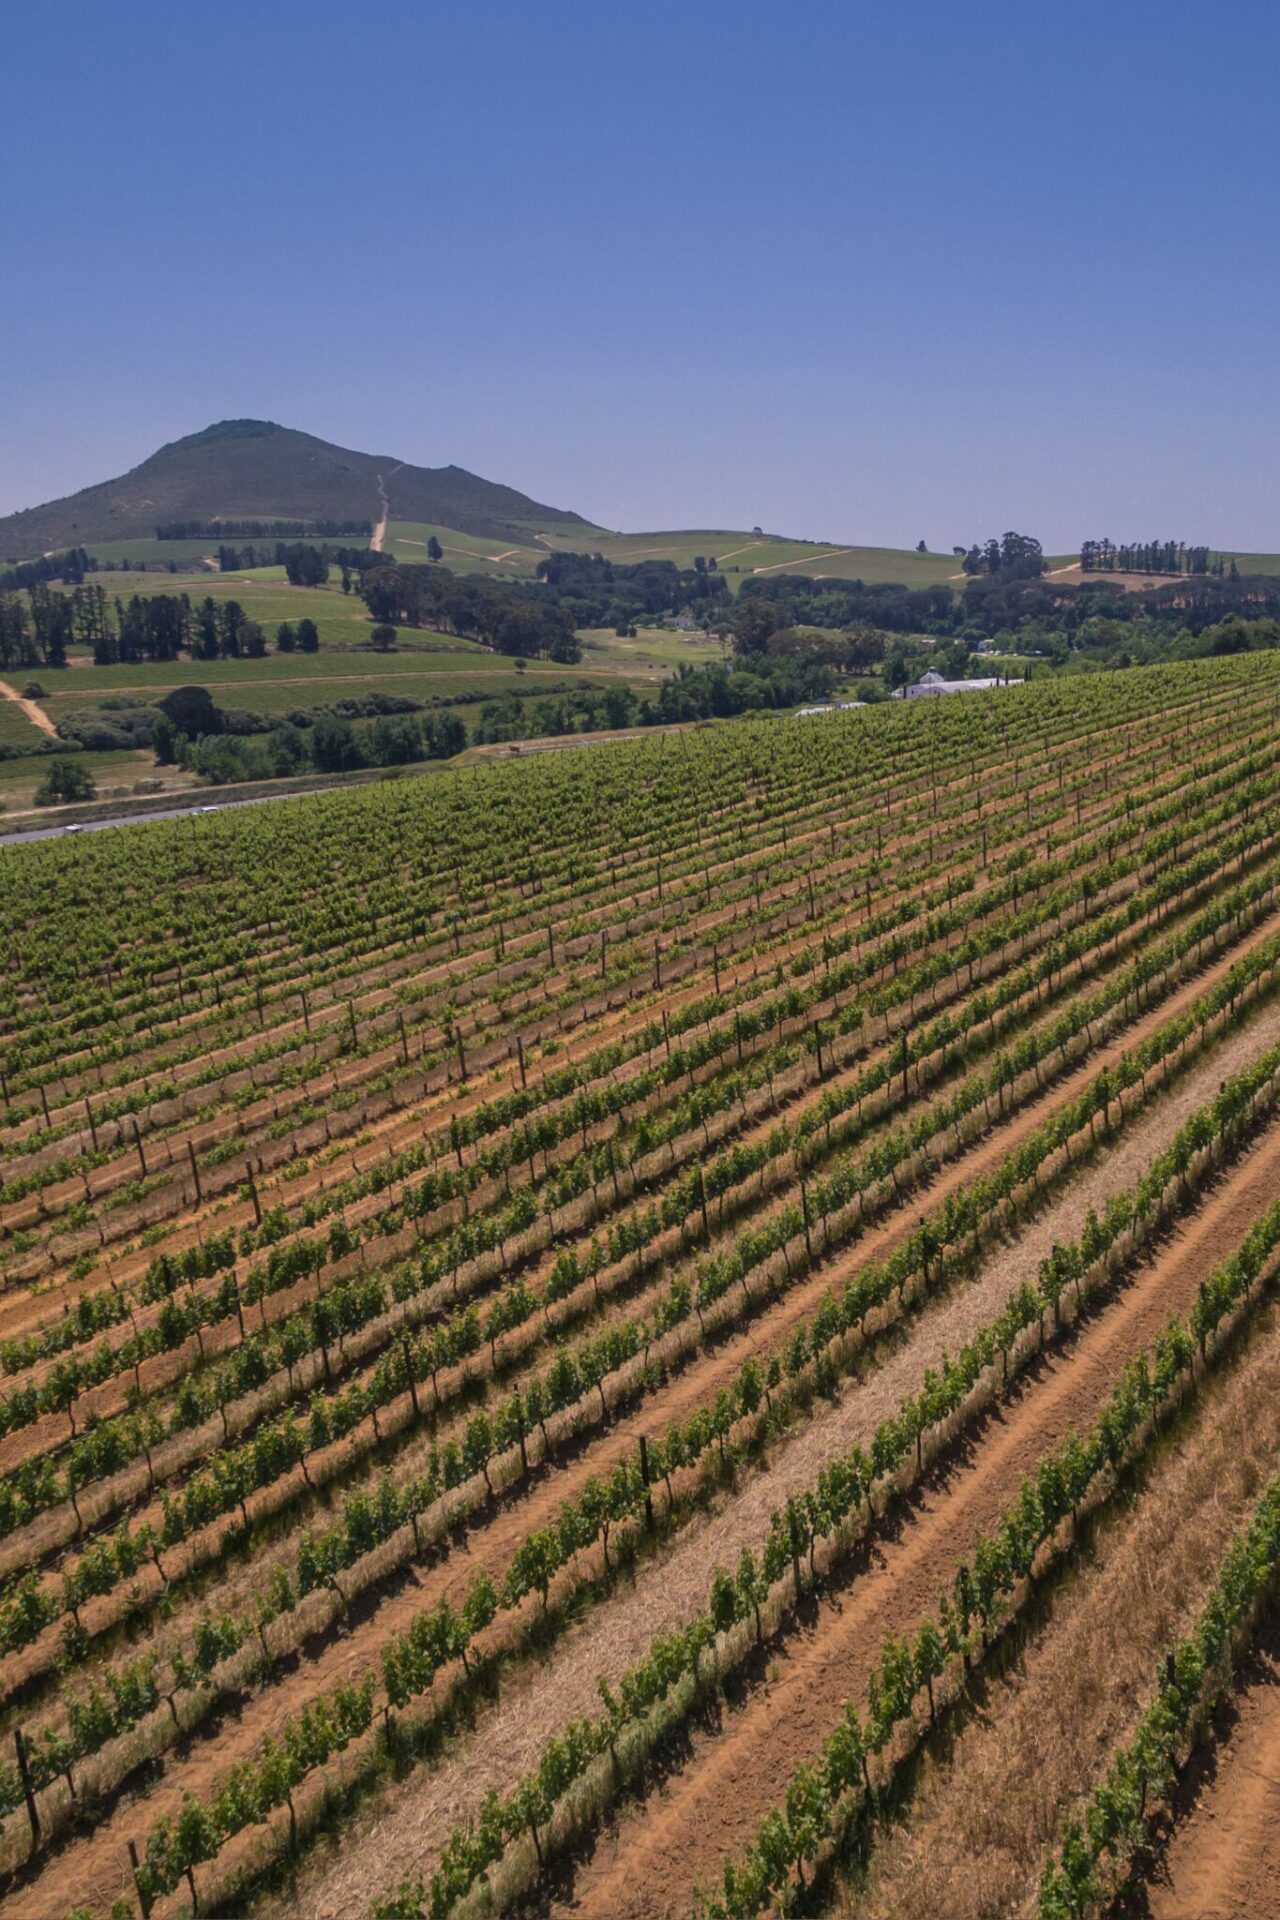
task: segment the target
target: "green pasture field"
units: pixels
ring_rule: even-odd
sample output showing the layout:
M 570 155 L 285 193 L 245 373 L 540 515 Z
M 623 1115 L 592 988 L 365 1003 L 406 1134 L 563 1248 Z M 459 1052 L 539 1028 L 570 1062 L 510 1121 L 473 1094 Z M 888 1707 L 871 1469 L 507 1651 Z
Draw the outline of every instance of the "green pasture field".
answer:
M 953 577 L 959 565 L 954 556 L 866 546 L 850 546 L 838 541 L 819 543 L 723 529 L 592 536 L 590 550 L 618 562 L 633 563 L 646 559 L 668 559 L 683 568 L 691 567 L 696 557 L 716 558 L 718 567 L 735 593 L 745 579 L 774 572 L 789 572 L 874 583 L 897 582 L 912 586 L 939 583 Z M 571 543 L 558 536 L 553 543 L 562 548 Z
M 686 632 L 659 627 L 639 627 L 635 638 L 620 637 L 610 628 L 584 629 L 579 633 L 584 667 L 606 669 L 613 675 L 620 672 L 630 681 L 658 681 L 671 677 L 681 664 L 696 667 L 725 658 L 725 649 L 717 642 L 711 644 L 700 631 Z
M 583 529 L 547 533 L 543 543 L 503 547 L 501 543 L 414 523 L 390 522 L 385 545 L 404 563 L 426 561 L 428 540 L 434 533 L 445 550 L 443 563 L 456 571 L 492 571 L 493 576 L 530 577 L 549 549 L 603 554 L 605 558 L 629 564 L 648 559 L 670 560 L 681 568 L 690 568 L 697 556 L 714 557 L 734 592 L 753 572 L 790 571 L 875 583 L 932 584 L 952 578 L 959 570 L 959 563 L 951 554 L 925 554 L 888 548 L 793 540 L 735 530 L 683 530 L 625 534 Z
M 323 646 L 350 646 L 368 641 L 371 623 L 363 603 L 355 592 L 343 595 L 337 574 L 323 587 L 291 586 L 282 568 L 270 567 L 241 573 L 183 572 L 172 575 L 149 573 L 115 573 L 96 576 L 110 599 L 128 600 L 132 595 L 187 594 L 194 607 L 211 597 L 217 605 L 236 599 L 250 619 L 256 620 L 265 630 L 269 645 L 273 645 L 277 626 L 286 620 L 295 624 L 305 616 L 315 620 Z
M 44 736 L 17 704 L 6 697 L 0 697 L 0 747 L 36 749 Z M 27 672 L 22 683 L 32 677 Z
M 390 521 L 383 546 L 403 564 L 425 564 L 428 560 L 428 542 L 434 535 L 444 550 L 441 565 L 458 574 L 481 573 L 494 578 L 531 578 L 539 561 L 547 556 L 549 545 L 528 541 L 515 545 L 430 524 Z M 583 532 L 583 539 L 588 542 L 596 536 Z M 569 550 L 578 551 L 578 546 L 570 544 Z
M 92 691 L 119 691 L 140 687 L 161 689 L 196 683 L 215 688 L 284 681 L 308 686 L 352 678 L 382 683 L 403 676 L 451 675 L 468 669 L 514 671 L 510 658 L 434 634 L 438 647 L 382 653 L 323 647 L 315 654 L 270 652 L 263 657 L 206 661 L 184 657 L 176 661 L 72 666 L 58 672 L 42 670 L 41 681 L 47 700 L 65 695 L 75 698 Z M 546 671 L 546 663 L 530 662 L 527 672 Z M 551 671 L 562 676 L 565 669 L 553 667 Z
M 93 558 L 118 564 L 122 559 L 142 561 L 152 565 L 172 561 L 187 564 L 200 561 L 203 557 L 216 555 L 217 546 L 224 543 L 216 534 L 199 538 L 166 540 L 143 538 L 86 542 L 84 550 Z M 365 543 L 356 534 L 327 541 L 315 536 L 303 536 L 300 541 L 289 538 L 287 544 L 325 545 L 359 547 Z M 265 536 L 254 539 L 233 536 L 224 542 L 235 547 L 273 545 L 275 536 Z
M 105 686 L 83 687 L 89 672 L 69 674 L 41 703 L 56 725 L 70 713 L 90 711 L 117 693 L 152 704 L 174 685 L 206 685 L 219 705 L 265 714 L 286 714 L 295 709 L 311 709 L 376 692 L 395 693 L 423 702 L 490 699 L 509 692 L 557 692 L 610 684 L 617 676 L 579 673 L 576 669 L 533 661 L 521 672 L 502 656 L 481 656 L 491 664 L 452 663 L 438 671 L 408 670 L 389 676 L 383 671 L 388 660 L 372 655 L 363 666 L 347 655 L 347 672 L 316 675 L 249 674 L 250 667 L 276 666 L 273 660 L 235 663 L 184 663 L 92 670 L 96 673 L 130 674 Z M 239 671 L 215 675 L 206 669 L 230 666 Z
M 184 791 L 195 785 L 195 776 L 176 768 L 156 768 L 149 750 L 114 750 L 105 752 L 67 754 L 89 771 L 95 782 L 99 798 L 121 797 L 132 792 L 136 781 L 162 780 L 166 789 Z M 6 812 L 19 811 L 33 806 L 35 792 L 47 776 L 53 756 L 40 753 L 0 761 L 0 806 Z

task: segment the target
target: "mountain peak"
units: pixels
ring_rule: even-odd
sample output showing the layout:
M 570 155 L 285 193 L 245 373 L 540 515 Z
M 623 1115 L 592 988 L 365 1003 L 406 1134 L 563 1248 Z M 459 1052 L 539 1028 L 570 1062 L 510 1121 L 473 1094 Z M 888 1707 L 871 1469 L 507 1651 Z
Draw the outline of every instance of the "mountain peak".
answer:
M 511 543 L 575 527 L 596 531 L 582 516 L 544 505 L 509 487 L 483 479 L 457 466 L 421 468 L 389 456 L 356 452 L 264 419 L 224 419 L 163 446 L 128 473 L 66 498 L 0 519 L 0 559 L 25 559 L 62 548 L 153 539 L 158 522 L 250 519 L 322 521 L 380 519 L 385 485 L 392 520 L 420 523 Z
M 178 440 L 159 450 L 164 453 L 170 447 L 192 448 L 216 444 L 223 441 L 259 439 L 289 431 L 276 422 L 244 418 L 223 420 Z

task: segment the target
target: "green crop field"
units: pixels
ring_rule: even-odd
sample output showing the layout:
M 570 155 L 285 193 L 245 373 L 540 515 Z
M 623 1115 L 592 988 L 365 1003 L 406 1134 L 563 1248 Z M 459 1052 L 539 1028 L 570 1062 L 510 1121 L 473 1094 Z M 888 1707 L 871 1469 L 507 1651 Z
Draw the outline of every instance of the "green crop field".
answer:
M 111 600 L 128 600 L 132 595 L 187 594 L 195 607 L 208 597 L 220 606 L 229 600 L 239 601 L 247 616 L 262 625 L 271 644 L 280 623 L 309 617 L 316 622 L 322 646 L 351 646 L 368 641 L 371 623 L 363 603 L 355 593 L 343 595 L 337 575 L 322 587 L 291 586 L 282 568 L 271 567 L 227 574 L 198 570 L 167 574 L 137 572 L 104 574 L 98 580 Z
M 734 591 L 749 577 L 784 571 L 873 583 L 934 584 L 951 578 L 959 568 L 952 554 L 925 554 L 888 548 L 846 545 L 837 541 L 821 543 L 723 529 L 599 535 L 589 549 L 624 564 L 649 559 L 669 560 L 685 569 L 699 556 L 714 558 Z M 555 538 L 557 547 L 569 547 L 567 539 Z
M 437 647 L 387 653 L 334 649 L 312 654 L 269 654 L 259 659 L 182 660 L 98 666 L 86 664 L 67 668 L 58 676 L 45 669 L 42 682 L 47 698 L 93 691 L 117 691 L 143 687 L 150 689 L 197 683 L 214 688 L 283 681 L 307 687 L 333 680 L 370 679 L 382 683 L 407 675 L 421 677 L 437 673 L 448 674 L 466 669 L 514 671 L 511 660 L 463 642 L 451 641 Z M 530 662 L 527 672 L 547 671 L 545 663 Z M 563 667 L 550 670 L 563 675 Z
M 607 671 L 611 677 L 619 673 L 630 680 L 651 682 L 670 677 L 681 664 L 696 667 L 724 658 L 725 650 L 719 642 L 711 642 L 699 631 L 685 632 L 662 627 L 639 627 L 634 638 L 617 636 L 612 629 L 584 629 L 580 633 L 583 666 Z
M 438 672 L 407 671 L 390 679 L 378 670 L 386 663 L 373 658 L 366 669 L 312 677 L 252 676 L 246 669 L 273 661 L 241 663 L 241 672 L 218 678 L 204 672 L 205 663 L 103 670 L 131 674 L 136 678 L 82 693 L 75 687 L 48 694 L 42 703 L 55 725 L 67 716 L 100 707 L 114 695 L 130 695 L 143 702 L 156 702 L 171 686 L 199 684 L 208 687 L 220 707 L 271 715 L 285 715 L 296 709 L 310 710 L 378 692 L 402 695 L 425 704 L 462 699 L 487 700 L 508 693 L 558 692 L 606 684 L 605 675 L 582 675 L 576 669 L 534 662 L 522 673 L 510 663 L 496 658 L 491 666 L 447 668 Z
M 425 523 L 390 521 L 383 546 L 404 564 L 427 563 L 429 540 L 436 537 L 443 549 L 442 565 L 459 574 L 482 572 L 493 578 L 512 577 L 531 578 L 539 561 L 545 558 L 550 547 L 528 541 L 518 545 Z M 594 551 L 594 531 L 579 535 L 587 550 Z M 585 550 L 577 541 L 560 540 L 557 544 L 566 545 L 570 551 Z
M 667 560 L 687 569 L 697 556 L 714 557 L 734 592 L 751 575 L 788 571 L 875 583 L 932 584 L 955 577 L 960 567 L 953 555 L 783 538 L 734 530 L 679 530 L 625 534 L 579 529 L 548 533 L 544 543 L 515 546 L 415 523 L 393 522 L 388 525 L 386 545 L 400 561 L 411 563 L 427 559 L 427 542 L 434 534 L 444 549 L 443 563 L 458 572 L 483 571 L 495 577 L 530 577 L 549 549 L 603 554 L 605 558 L 627 565 L 650 559 Z
M 984 1850 L 988 1913 L 1095 1914 L 1071 1878 L 1167 1795 L 1280 1566 L 1280 731 L 1280 652 L 1265 651 L 798 719 L 755 719 L 526 755 L 504 746 L 459 768 L 0 851 L 4 1360 L 0 1644 L 12 1760 L 0 1765 L 6 1908 L 26 1920 L 342 1913 L 363 1920 L 552 1919 L 758 1920 L 762 1913 L 952 1914 L 920 1886 L 918 1838 L 1007 1778 L 1016 1851 Z M 1141 1730 L 1137 1760 L 1105 1759 Z

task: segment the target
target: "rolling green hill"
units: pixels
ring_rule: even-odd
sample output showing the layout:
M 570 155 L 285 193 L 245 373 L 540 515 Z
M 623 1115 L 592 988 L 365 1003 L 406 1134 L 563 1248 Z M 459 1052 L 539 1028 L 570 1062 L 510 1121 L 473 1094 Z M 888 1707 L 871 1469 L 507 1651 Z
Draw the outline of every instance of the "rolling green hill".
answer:
M 404 562 L 425 561 L 431 539 L 440 542 L 444 564 L 457 573 L 479 572 L 493 578 L 530 578 L 550 549 L 597 553 L 622 564 L 661 558 L 687 568 L 698 554 L 714 557 L 734 594 L 747 579 L 786 571 L 833 579 L 921 586 L 963 579 L 952 552 L 923 552 L 723 528 L 619 533 L 452 465 L 435 469 L 342 448 L 308 434 L 264 421 L 232 419 L 173 441 L 126 474 L 63 499 L 0 518 L 0 565 L 82 545 L 101 561 L 198 566 L 217 537 L 157 541 L 156 524 L 183 521 L 379 521 L 387 514 L 385 547 Z M 1280 572 L 1280 554 L 1236 554 L 1242 573 Z M 1054 573 L 1074 580 L 1074 555 L 1062 555 L 1047 562 Z M 1137 585 L 1137 576 L 1114 576 L 1118 585 Z
M 127 474 L 60 500 L 0 519 L 0 560 L 23 560 L 61 548 L 153 539 L 157 522 L 234 519 L 381 520 L 384 487 L 391 514 L 397 519 L 441 524 L 473 536 L 505 542 L 551 533 L 561 537 L 595 530 L 578 515 L 548 506 L 454 466 L 422 469 L 389 456 L 358 453 L 268 421 L 225 421 L 165 446 Z

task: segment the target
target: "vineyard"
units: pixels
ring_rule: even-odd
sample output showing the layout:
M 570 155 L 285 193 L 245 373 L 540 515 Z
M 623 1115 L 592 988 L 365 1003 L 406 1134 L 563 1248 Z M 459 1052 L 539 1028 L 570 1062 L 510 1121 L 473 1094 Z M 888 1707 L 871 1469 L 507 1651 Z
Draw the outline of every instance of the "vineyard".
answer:
M 611 1920 L 743 1920 L 762 1913 L 1078 1920 L 1107 1912 L 1183 1832 L 1189 1781 L 1238 1697 L 1263 1752 L 1280 1525 L 1280 656 L 1264 653 L 794 721 L 751 721 L 4 852 L 0 877 L 0 1895 L 10 1920 L 208 1914 L 458 1920 L 515 1912 Z

